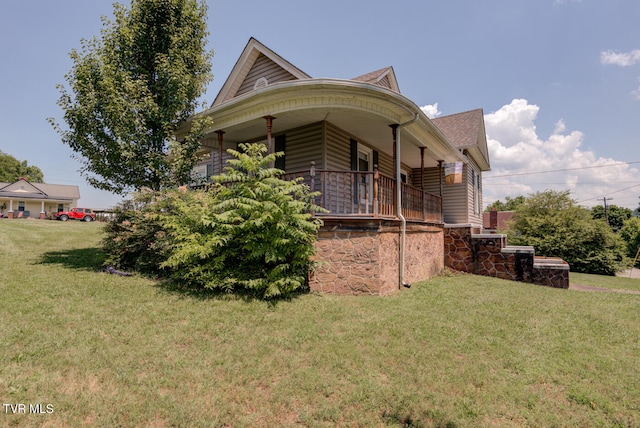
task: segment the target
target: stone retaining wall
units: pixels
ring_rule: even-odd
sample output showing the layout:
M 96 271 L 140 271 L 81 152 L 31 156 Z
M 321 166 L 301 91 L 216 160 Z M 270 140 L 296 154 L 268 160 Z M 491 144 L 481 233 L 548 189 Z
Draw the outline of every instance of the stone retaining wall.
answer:
M 400 290 L 399 275 L 400 222 L 395 220 L 350 220 L 326 219 L 323 226 L 319 232 L 316 244 L 316 254 L 313 259 L 316 264 L 315 269 L 310 273 L 309 282 L 311 290 L 339 294 L 350 294 L 389 295 Z M 442 250 L 443 226 L 408 223 L 406 228 L 405 249 L 404 279 L 407 283 L 427 279 L 436 275 L 444 268 L 444 256 Z
M 468 225 L 445 227 L 445 266 L 459 271 L 481 275 L 548 286 L 556 288 L 569 288 L 569 265 L 560 259 L 544 259 L 536 258 L 534 248 L 527 246 L 508 246 L 506 242 L 506 236 L 502 234 L 486 234 L 478 233 L 480 228 Z

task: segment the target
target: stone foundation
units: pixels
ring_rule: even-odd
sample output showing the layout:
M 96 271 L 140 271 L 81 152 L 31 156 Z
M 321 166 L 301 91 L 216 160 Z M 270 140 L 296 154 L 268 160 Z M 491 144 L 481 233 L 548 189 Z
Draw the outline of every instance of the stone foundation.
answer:
M 559 259 L 548 259 L 536 258 L 534 248 L 526 246 L 507 246 L 505 234 L 481 234 L 479 227 L 468 225 L 445 227 L 445 265 L 456 270 L 474 274 L 543 285 L 558 288 L 569 288 L 569 264 Z
M 309 277 L 310 290 L 337 294 L 364 295 L 389 295 L 397 292 L 401 287 L 399 280 L 400 240 L 401 222 L 395 220 L 348 219 L 325 219 L 316 243 L 316 254 L 312 260 L 317 264 Z M 443 233 L 443 226 L 408 222 L 406 227 L 405 244 L 404 282 L 409 283 L 430 278 L 438 274 L 444 267 L 444 256 L 442 251 Z

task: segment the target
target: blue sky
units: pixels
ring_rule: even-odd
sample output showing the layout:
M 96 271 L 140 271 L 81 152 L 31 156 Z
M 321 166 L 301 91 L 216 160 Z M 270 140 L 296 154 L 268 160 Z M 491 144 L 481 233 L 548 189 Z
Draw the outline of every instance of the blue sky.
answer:
M 241 0 L 209 0 L 210 48 L 214 50 L 213 67 L 214 78 L 202 101 L 212 102 L 249 38 L 253 36 L 313 77 L 351 78 L 390 65 L 394 67 L 402 93 L 424 108 L 431 117 L 484 108 L 492 170 L 484 175 L 484 203 L 547 189 L 570 189 L 575 200 L 588 207 L 602 202 L 602 197 L 613 198 L 609 203 L 636 209 L 640 194 L 640 24 L 640 2 L 636 0 L 409 0 L 384 1 L 332 0 L 311 3 L 298 0 L 245 1 Z M 112 16 L 112 0 L 24 0 L 3 3 L 0 25 L 0 150 L 42 169 L 47 183 L 80 184 L 81 204 L 97 208 L 111 207 L 122 198 L 90 188 L 77 172 L 80 166 L 46 120 L 47 116 L 62 121 L 62 111 L 55 105 L 59 95 L 56 84 L 65 83 L 64 76 L 72 66 L 68 53 L 80 45 L 80 39 L 99 35 L 102 15 Z

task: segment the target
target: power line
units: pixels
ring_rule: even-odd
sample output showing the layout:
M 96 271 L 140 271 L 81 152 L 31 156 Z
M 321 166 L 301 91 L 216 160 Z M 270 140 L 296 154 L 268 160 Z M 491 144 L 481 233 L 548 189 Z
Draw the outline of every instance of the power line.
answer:
M 622 192 L 636 187 L 640 186 L 640 184 L 636 184 L 636 185 L 631 186 L 621 189 L 615 191 L 609 192 L 607 194 L 599 196 L 598 199 L 601 199 L 613 194 Z M 581 201 L 577 202 L 579 203 L 585 202 L 591 200 L 591 198 Z
M 491 176 L 486 176 L 482 179 L 487 179 L 518 176 L 528 175 L 549 173 L 558 172 L 563 172 L 581 170 L 599 168 L 615 166 L 627 165 L 636 164 L 640 163 L 640 161 L 633 161 L 631 162 L 622 162 L 610 164 L 589 166 L 587 167 L 581 167 L 562 169 L 551 170 L 531 172 L 527 172 L 508 174 L 499 175 Z

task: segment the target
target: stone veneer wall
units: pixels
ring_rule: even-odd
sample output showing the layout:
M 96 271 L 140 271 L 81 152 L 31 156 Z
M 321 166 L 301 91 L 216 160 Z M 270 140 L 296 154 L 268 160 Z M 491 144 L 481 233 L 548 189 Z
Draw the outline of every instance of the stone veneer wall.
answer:
M 536 258 L 534 248 L 526 246 L 506 246 L 506 236 L 501 234 L 479 234 L 479 227 L 468 225 L 445 227 L 445 266 L 459 271 L 481 275 L 548 286 L 556 288 L 569 288 L 569 265 L 561 260 L 555 259 L 548 260 Z
M 480 233 L 480 228 L 469 225 L 456 226 L 446 227 L 444 231 L 444 250 L 445 266 L 449 267 L 456 270 L 469 273 L 473 273 L 474 259 L 473 250 L 471 244 L 471 234 Z
M 313 259 L 317 266 L 309 275 L 310 290 L 339 294 L 352 294 L 387 295 L 395 293 L 399 290 L 399 264 L 400 222 L 395 220 L 372 220 L 368 219 L 354 220 L 325 219 L 324 225 L 319 232 L 316 244 L 316 254 Z M 442 250 L 443 234 L 443 226 L 407 223 L 405 239 L 405 263 L 404 280 L 408 283 L 429 278 L 439 273 L 444 267 L 444 255 Z

